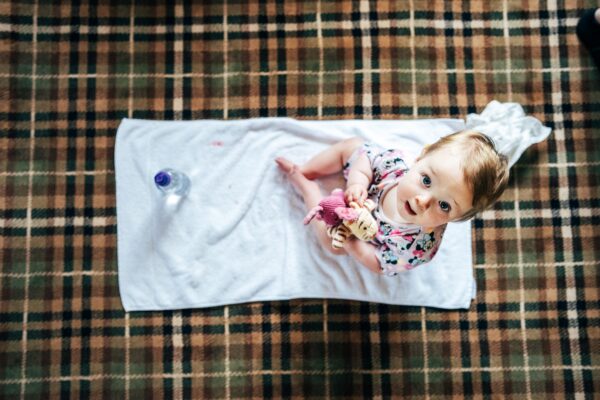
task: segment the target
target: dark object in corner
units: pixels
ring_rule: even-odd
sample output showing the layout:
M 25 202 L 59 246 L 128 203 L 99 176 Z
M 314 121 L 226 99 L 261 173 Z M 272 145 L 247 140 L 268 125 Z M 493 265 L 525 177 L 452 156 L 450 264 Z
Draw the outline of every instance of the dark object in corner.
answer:
M 596 9 L 592 9 L 585 11 L 578 22 L 576 31 L 580 40 L 589 51 L 598 69 L 600 69 L 600 23 L 596 20 L 595 15 Z

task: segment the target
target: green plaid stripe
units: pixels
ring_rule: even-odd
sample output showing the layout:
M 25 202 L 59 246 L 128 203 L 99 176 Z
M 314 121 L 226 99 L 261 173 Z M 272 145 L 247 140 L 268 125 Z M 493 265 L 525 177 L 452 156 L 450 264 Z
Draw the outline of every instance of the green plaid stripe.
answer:
M 0 398 L 312 398 L 560 398 L 593 399 L 600 393 L 599 197 L 600 76 L 574 33 L 579 15 L 596 2 L 576 0 L 467 2 L 421 1 L 239 1 L 150 5 L 125 2 L 40 2 L 33 0 L 0 3 L 0 342 Z M 474 219 L 473 242 L 478 297 L 469 311 L 452 311 L 329 300 L 299 300 L 238 305 L 199 310 L 124 314 L 117 286 L 115 185 L 113 157 L 115 131 L 122 117 L 165 119 L 231 119 L 278 116 L 312 119 L 401 119 L 431 117 L 461 117 L 480 110 L 492 99 L 518 102 L 555 131 L 550 139 L 529 149 L 513 170 L 510 186 L 496 207 Z

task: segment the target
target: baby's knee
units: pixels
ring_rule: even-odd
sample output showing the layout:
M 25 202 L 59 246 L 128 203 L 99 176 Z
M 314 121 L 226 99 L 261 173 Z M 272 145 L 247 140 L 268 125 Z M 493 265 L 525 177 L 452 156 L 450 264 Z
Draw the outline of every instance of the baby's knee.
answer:
M 365 142 L 363 138 L 356 136 L 349 139 L 347 139 L 347 146 L 353 150 L 363 145 L 364 141 Z
M 355 151 L 364 144 L 365 140 L 360 137 L 352 137 L 354 138 L 346 139 L 344 142 L 345 145 L 342 154 L 342 164 L 345 164 Z

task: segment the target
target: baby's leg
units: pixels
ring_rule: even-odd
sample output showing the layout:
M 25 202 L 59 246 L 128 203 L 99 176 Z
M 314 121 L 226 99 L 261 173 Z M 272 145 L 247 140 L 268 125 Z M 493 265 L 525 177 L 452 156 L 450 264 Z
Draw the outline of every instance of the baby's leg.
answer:
M 355 150 L 363 144 L 364 140 L 358 137 L 350 138 L 336 143 L 315 156 L 306 163 L 300 167 L 300 172 L 307 178 L 311 180 L 341 171 L 344 165 Z
M 300 193 L 304 200 L 305 206 L 308 211 L 317 206 L 322 198 L 322 194 L 317 183 L 309 180 L 301 173 L 298 166 L 283 157 L 280 157 L 275 160 L 279 166 L 286 174 L 288 178 L 298 192 Z M 341 249 L 334 249 L 331 245 L 331 239 L 327 234 L 326 223 L 313 219 L 311 224 L 314 228 L 320 243 L 327 250 L 336 255 L 342 254 L 346 254 L 345 250 Z

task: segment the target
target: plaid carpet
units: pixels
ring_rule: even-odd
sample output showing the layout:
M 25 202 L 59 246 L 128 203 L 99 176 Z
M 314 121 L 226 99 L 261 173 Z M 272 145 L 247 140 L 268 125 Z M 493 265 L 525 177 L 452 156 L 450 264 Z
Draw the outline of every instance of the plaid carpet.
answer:
M 579 15 L 597 1 L 424 1 L 298 2 L 233 1 L 226 4 L 149 6 L 121 1 L 68 4 L 30 1 L 0 2 L 0 398 L 97 398 L 120 399 L 165 398 L 430 398 L 600 399 L 600 221 L 599 167 L 600 152 L 600 76 L 574 33 Z M 479 289 L 477 298 L 469 311 L 452 311 L 329 300 L 297 300 L 171 312 L 123 313 L 117 285 L 115 183 L 113 156 L 116 128 L 123 117 L 162 119 L 233 119 L 274 116 L 314 119 L 406 119 L 428 117 L 465 117 L 468 112 L 480 112 L 491 99 L 517 102 L 554 130 L 549 140 L 531 148 L 514 168 L 510 186 L 494 210 L 483 213 L 474 220 L 475 273 Z

